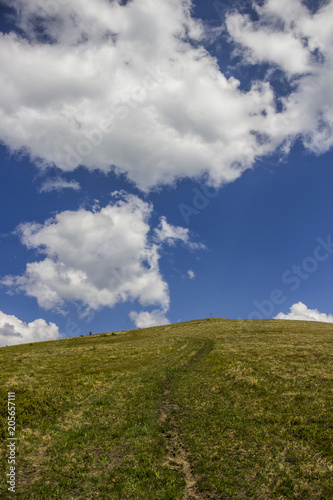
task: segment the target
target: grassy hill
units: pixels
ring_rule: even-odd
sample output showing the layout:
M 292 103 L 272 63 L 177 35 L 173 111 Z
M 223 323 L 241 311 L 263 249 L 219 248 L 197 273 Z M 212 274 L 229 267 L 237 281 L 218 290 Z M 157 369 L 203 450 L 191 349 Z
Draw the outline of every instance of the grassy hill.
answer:
M 144 500 L 237 499 L 333 499 L 333 423 L 333 324 L 269 320 L 247 321 L 208 319 L 159 327 L 0 348 L 1 426 L 1 498 L 40 499 L 140 499 Z M 16 392 L 17 445 L 16 456 L 17 483 L 15 494 L 7 492 L 7 391 Z

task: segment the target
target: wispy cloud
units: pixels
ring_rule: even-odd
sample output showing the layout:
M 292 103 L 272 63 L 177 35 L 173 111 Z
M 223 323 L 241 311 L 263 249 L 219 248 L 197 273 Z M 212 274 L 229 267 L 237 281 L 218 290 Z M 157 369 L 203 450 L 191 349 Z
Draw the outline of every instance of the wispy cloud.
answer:
M 44 182 L 40 188 L 40 193 L 47 192 L 56 191 L 60 191 L 64 189 L 72 189 L 75 191 L 79 191 L 81 188 L 80 184 L 76 181 L 75 180 L 69 181 L 66 180 L 62 178 L 59 177 L 55 179 L 50 179 Z
M 165 217 L 161 217 L 159 225 L 154 231 L 157 242 L 165 243 L 171 246 L 175 245 L 177 241 L 181 241 L 187 247 L 193 250 L 205 249 L 205 244 L 192 242 L 190 239 L 190 233 L 189 229 L 179 226 L 175 226 L 168 223 Z

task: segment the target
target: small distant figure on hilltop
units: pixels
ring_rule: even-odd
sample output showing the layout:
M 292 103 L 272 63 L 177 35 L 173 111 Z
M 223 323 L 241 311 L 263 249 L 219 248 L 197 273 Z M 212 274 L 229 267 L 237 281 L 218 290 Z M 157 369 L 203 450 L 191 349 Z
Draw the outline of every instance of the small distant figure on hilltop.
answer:
M 89 335 L 92 335 L 92 332 L 90 330 Z

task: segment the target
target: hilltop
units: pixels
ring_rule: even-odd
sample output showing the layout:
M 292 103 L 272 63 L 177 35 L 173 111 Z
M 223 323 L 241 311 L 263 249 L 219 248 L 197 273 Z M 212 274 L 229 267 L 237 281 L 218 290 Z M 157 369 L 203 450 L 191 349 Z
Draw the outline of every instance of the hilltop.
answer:
M 17 474 L 16 497 L 24 499 L 119 499 L 170 500 L 251 498 L 264 499 L 333 499 L 332 471 L 333 345 L 333 325 L 327 323 L 268 320 L 227 320 L 214 318 L 126 332 L 114 332 L 47 342 L 13 346 L 0 349 L 1 383 L 1 471 L 1 498 L 13 498 L 7 490 L 7 392 L 15 392 L 17 432 L 16 465 Z

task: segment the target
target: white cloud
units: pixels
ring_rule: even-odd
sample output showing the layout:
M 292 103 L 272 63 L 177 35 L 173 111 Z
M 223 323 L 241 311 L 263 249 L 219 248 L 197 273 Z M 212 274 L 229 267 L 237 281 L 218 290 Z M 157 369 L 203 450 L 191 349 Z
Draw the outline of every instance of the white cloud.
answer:
M 258 140 L 275 122 L 276 116 L 273 91 L 268 82 L 254 82 L 248 93 L 239 89 L 239 82 L 222 74 L 215 59 L 204 49 L 205 31 L 201 22 L 191 17 L 191 0 L 133 0 L 122 6 L 117 1 L 99 0 L 72 0 L 61 5 L 53 18 L 47 17 L 43 0 L 16 0 L 14 4 L 20 13 L 20 25 L 27 35 L 28 40 L 13 33 L 0 36 L 0 64 L 2 69 L 0 79 L 0 137 L 13 151 L 24 147 L 41 167 L 54 164 L 65 171 L 71 171 L 81 164 L 92 170 L 97 169 L 125 174 L 143 190 L 187 176 L 197 178 L 203 175 L 214 185 L 229 182 L 239 177 L 244 170 L 251 167 L 257 157 L 272 151 L 286 136 L 282 133 L 267 141 Z M 40 40 L 41 26 L 52 43 L 44 43 Z M 35 28 L 38 13 L 39 31 Z
M 282 100 L 283 112 L 277 113 L 274 92 L 268 81 L 254 82 L 248 91 L 239 90 L 239 81 L 232 77 L 227 78 L 219 69 L 216 59 L 209 54 L 204 45 L 210 30 L 199 20 L 191 18 L 191 0 L 134 0 L 122 6 L 119 1 L 99 0 L 44 1 L 40 0 L 5 0 L 17 9 L 19 25 L 26 37 L 12 33 L 0 35 L 0 139 L 13 150 L 24 149 L 41 168 L 54 164 L 64 171 L 71 171 L 81 164 L 90 169 L 123 173 L 144 191 L 160 184 L 172 183 L 179 178 L 204 176 L 209 183 L 218 185 L 235 180 L 261 156 L 268 154 L 282 145 L 286 151 L 295 138 L 301 136 L 306 147 L 317 153 L 326 151 L 333 145 L 333 37 L 331 27 L 333 1 L 328 2 L 314 15 L 298 0 L 267 0 L 262 7 L 257 7 L 259 21 L 253 22 L 245 15 L 233 12 L 225 18 L 231 42 L 243 46 L 240 54 L 247 63 L 267 62 L 270 68 L 279 66 L 293 84 L 294 91 Z
M 182 241 L 186 244 L 189 240 L 189 228 L 177 227 L 172 225 L 168 223 L 165 217 L 161 217 L 159 227 L 155 229 L 155 233 L 158 240 L 162 242 L 165 242 L 170 245 L 174 245 L 176 240 Z
M 188 270 L 187 273 L 190 280 L 191 278 L 191 280 L 195 278 L 195 274 L 193 270 Z
M 40 188 L 40 192 L 60 191 L 64 189 L 72 189 L 75 191 L 79 191 L 81 188 L 80 184 L 76 181 L 74 180 L 70 181 L 66 181 L 65 179 L 59 177 L 55 179 L 50 179 L 44 182 Z
M 333 145 L 333 96 L 331 91 L 333 84 L 333 35 L 332 31 L 333 1 L 328 1 L 313 15 L 300 0 L 267 0 L 262 7 L 257 7 L 259 21 L 253 22 L 245 15 L 235 13 L 227 16 L 227 26 L 231 37 L 243 47 L 242 53 L 246 61 L 254 64 L 264 62 L 280 67 L 291 82 L 294 90 L 287 96 L 281 99 L 283 113 L 268 115 L 268 133 L 277 146 L 283 139 L 287 139 L 286 151 L 288 151 L 288 142 L 300 137 L 307 148 L 318 154 L 328 151 Z
M 301 302 L 299 302 L 291 306 L 289 314 L 279 313 L 274 319 L 298 320 L 307 321 L 313 321 L 326 322 L 333 323 L 333 315 L 331 315 L 319 312 L 317 309 L 308 309 L 306 305 Z
M 166 318 L 165 313 L 161 310 L 155 310 L 151 312 L 145 311 L 138 313 L 134 311 L 130 313 L 130 319 L 135 323 L 136 327 L 141 328 L 146 328 L 155 326 L 159 326 L 169 324 L 169 320 Z
M 207 248 L 203 244 L 190 241 L 190 233 L 188 228 L 177 226 L 172 225 L 168 223 L 165 217 L 161 217 L 159 226 L 154 230 L 157 241 L 173 246 L 174 246 L 177 240 L 183 242 L 187 246 L 194 250 L 203 249 Z
M 169 306 L 169 296 L 168 285 L 163 279 L 159 270 L 160 246 L 151 240 L 149 221 L 153 207 L 136 196 L 123 193 L 114 193 L 115 200 L 105 207 L 92 210 L 64 211 L 42 224 L 30 223 L 21 224 L 17 230 L 23 244 L 29 249 L 37 249 L 45 258 L 38 261 L 28 263 L 24 274 L 20 276 L 6 276 L 1 282 L 11 289 L 23 292 L 27 295 L 36 298 L 40 307 L 62 311 L 66 301 L 79 302 L 89 309 L 96 310 L 104 306 L 111 307 L 120 302 L 138 300 L 142 306 L 156 305 L 166 311 Z M 182 228 L 173 227 L 175 231 L 182 234 Z M 191 242 L 187 239 L 188 246 Z
M 42 319 L 36 319 L 35 321 L 28 323 L 22 321 L 13 315 L 8 315 L 1 311 L 0 312 L 0 347 L 3 347 L 7 345 L 13 345 L 25 343 L 39 342 L 43 341 L 60 339 L 61 338 L 58 327 L 53 323 L 47 323 Z
M 250 62 L 257 63 L 267 62 L 274 63 L 281 67 L 284 71 L 290 74 L 306 73 L 311 70 L 310 58 L 311 54 L 304 46 L 304 43 L 297 33 L 291 29 L 283 30 L 278 30 L 273 26 L 264 24 L 262 20 L 267 18 L 269 13 L 271 21 L 272 12 L 269 5 L 273 3 L 268 1 L 262 9 L 258 9 L 261 14 L 260 21 L 256 23 L 252 22 L 248 16 L 235 13 L 227 16 L 227 24 L 228 30 L 235 41 L 248 48 L 249 52 L 246 54 Z M 280 9 L 274 13 L 277 17 L 282 10 L 283 2 L 280 2 Z M 302 8 L 306 11 L 305 7 Z

